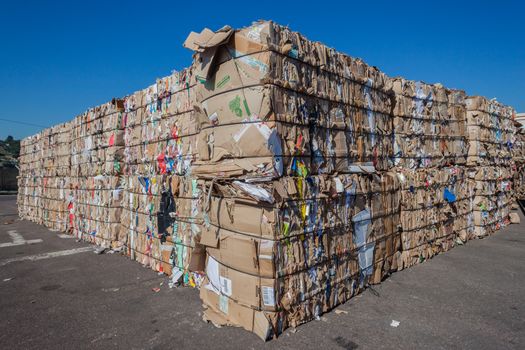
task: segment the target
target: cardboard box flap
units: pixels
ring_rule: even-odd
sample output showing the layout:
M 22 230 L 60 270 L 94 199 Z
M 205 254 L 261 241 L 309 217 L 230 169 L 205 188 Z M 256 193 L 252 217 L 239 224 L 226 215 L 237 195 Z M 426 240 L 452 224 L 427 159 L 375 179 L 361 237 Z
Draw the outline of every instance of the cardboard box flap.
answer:
M 204 227 L 202 231 L 201 236 L 200 244 L 201 244 L 205 246 L 216 248 L 218 247 L 219 233 L 219 228 L 215 226 L 210 225 L 209 227 Z
M 198 52 L 198 54 L 195 58 L 195 73 L 198 78 L 206 80 L 209 76 L 216 57 L 217 49 L 220 45 L 225 44 L 229 39 L 233 32 L 232 27 L 226 26 L 214 32 L 207 28 L 206 28 L 200 33 L 191 32 L 184 43 L 183 46 L 191 50 Z
M 200 33 L 191 32 L 183 44 L 184 47 L 194 51 L 202 52 L 209 48 L 212 48 L 218 46 L 227 42 L 233 32 L 232 28 L 229 26 L 225 26 L 215 32 L 207 28 L 203 29 Z

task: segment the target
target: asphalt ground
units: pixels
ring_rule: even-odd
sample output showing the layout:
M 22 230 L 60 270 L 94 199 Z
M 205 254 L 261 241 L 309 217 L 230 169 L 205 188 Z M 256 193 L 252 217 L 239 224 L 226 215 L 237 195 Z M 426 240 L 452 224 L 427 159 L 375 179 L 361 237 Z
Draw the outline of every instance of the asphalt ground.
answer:
M 309 322 L 266 343 L 244 329 L 229 327 L 218 328 L 202 321 L 202 309 L 197 290 L 189 288 L 168 288 L 168 279 L 118 254 L 93 255 L 92 246 L 67 238 L 36 224 L 17 219 L 15 196 L 0 196 L 0 349 L 105 349 L 112 348 L 135 349 L 177 349 L 188 348 L 211 349 L 422 349 L 525 349 L 525 224 L 512 225 L 485 239 L 472 241 L 414 267 L 394 274 L 384 282 L 325 315 L 318 321 Z

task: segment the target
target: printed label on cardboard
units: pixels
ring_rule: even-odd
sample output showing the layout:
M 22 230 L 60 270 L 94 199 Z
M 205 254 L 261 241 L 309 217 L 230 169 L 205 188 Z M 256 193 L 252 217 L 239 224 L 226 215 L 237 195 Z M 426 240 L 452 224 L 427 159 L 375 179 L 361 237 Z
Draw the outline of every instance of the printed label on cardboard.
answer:
M 263 304 L 266 306 L 275 306 L 275 299 L 274 292 L 274 288 L 265 286 L 262 286 L 262 290 Z
M 230 279 L 220 276 L 221 292 L 227 296 L 231 296 L 232 292 L 232 284 Z
M 222 312 L 227 315 L 228 313 L 228 298 L 224 295 L 220 295 L 219 298 L 219 307 Z

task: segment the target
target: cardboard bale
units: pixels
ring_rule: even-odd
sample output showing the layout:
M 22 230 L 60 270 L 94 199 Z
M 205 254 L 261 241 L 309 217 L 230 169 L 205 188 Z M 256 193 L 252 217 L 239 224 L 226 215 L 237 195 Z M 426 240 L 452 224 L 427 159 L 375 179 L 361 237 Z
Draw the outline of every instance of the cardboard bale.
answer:
M 196 157 L 197 151 L 197 121 L 193 112 L 194 98 L 191 70 L 187 69 L 180 72 L 173 72 L 170 76 L 160 79 L 156 83 L 145 89 L 124 98 L 124 118 L 125 122 L 124 149 L 124 173 L 128 175 L 151 175 L 175 173 L 181 175 L 190 173 L 189 167 Z
M 406 80 L 402 78 L 397 78 L 392 81 L 392 87 L 395 95 L 393 127 L 394 137 L 394 155 L 393 162 L 396 166 L 409 169 L 426 168 L 465 164 L 466 158 L 465 120 L 466 116 L 465 95 L 464 91 L 446 89 L 440 84 L 428 84 Z
M 500 103 L 495 100 L 488 100 L 487 98 L 479 96 L 469 96 L 466 101 L 467 107 L 467 137 L 469 142 L 468 153 L 468 164 L 473 166 L 480 165 L 491 165 L 510 166 L 512 163 L 512 156 L 511 151 L 515 140 L 515 128 L 513 118 L 515 113 L 513 109 Z
M 515 114 L 513 109 L 498 102 L 494 99 L 490 100 L 484 97 L 476 96 L 467 97 L 467 138 L 469 142 L 468 154 L 469 178 L 474 182 L 474 193 L 472 199 L 472 205 L 474 212 L 474 232 L 471 238 L 477 238 L 489 235 L 510 223 L 509 216 L 515 192 L 512 188 L 516 166 L 513 157 L 513 151 L 516 141 L 516 127 L 513 120 Z
M 68 227 L 68 206 L 67 208 L 69 189 L 69 177 L 43 177 L 41 185 L 42 187 L 41 197 L 42 215 L 41 219 L 42 219 L 44 225 L 54 231 L 67 231 Z
M 113 243 L 119 235 L 120 227 L 121 203 L 123 196 L 123 190 L 121 186 L 119 177 L 102 175 L 98 175 L 93 177 L 77 177 L 73 179 L 72 190 L 72 200 L 70 210 L 71 218 L 74 223 L 72 230 L 73 234 L 78 238 L 107 248 L 111 248 Z
M 19 163 L 18 187 L 17 202 L 19 216 L 24 219 L 36 222 L 40 221 L 38 211 L 40 207 L 40 201 L 42 188 L 41 184 L 43 171 L 43 165 L 42 148 L 43 144 L 42 139 L 42 132 L 41 132 L 21 140 Z
M 197 180 L 175 175 L 157 175 L 155 176 L 126 176 L 125 198 L 123 202 L 122 231 L 120 242 L 124 247 L 130 257 L 155 270 L 175 276 L 175 283 L 182 277 L 185 284 L 195 284 L 194 276 L 190 272 L 189 268 L 192 251 L 199 237 L 200 212 L 197 210 L 200 206 L 200 192 Z
M 252 26 L 225 35 L 227 28 L 214 34 L 207 29 L 200 34 L 192 33 L 184 44 L 195 51 L 194 70 L 200 84 L 196 86 L 197 101 L 202 108 L 201 138 L 209 146 L 199 145 L 199 161 L 195 165 L 194 173 L 200 176 L 237 177 L 241 175 L 262 177 L 299 176 L 306 171 L 312 174 L 341 172 L 347 173 L 388 169 L 388 161 L 392 153 L 391 130 L 391 101 L 386 76 L 375 68 L 320 44 L 309 41 L 303 37 L 271 22 L 257 22 Z M 207 40 L 211 34 L 215 47 Z M 315 59 L 316 54 L 321 56 L 319 63 Z M 209 43 L 201 47 L 203 41 Z
M 290 325 L 295 326 L 323 313 L 349 298 L 370 283 L 378 283 L 392 271 L 396 270 L 400 252 L 398 179 L 394 173 L 380 175 L 351 174 L 334 176 L 286 177 L 270 182 L 249 184 L 239 181 L 218 181 L 211 184 L 214 195 L 203 209 L 205 218 L 200 243 L 206 245 L 208 254 L 206 268 L 207 282 L 204 287 L 218 294 L 221 304 L 233 302 L 244 308 L 269 312 L 275 316 L 271 328 L 283 323 L 281 331 Z M 200 292 L 208 309 L 207 314 L 220 311 L 224 324 L 235 324 L 249 329 L 252 324 L 238 323 L 238 319 L 214 304 L 206 304 L 206 300 L 215 298 Z
M 198 239 L 197 224 L 198 217 L 197 204 L 200 199 L 198 181 L 191 177 L 191 165 L 197 157 L 197 137 L 198 123 L 194 109 L 194 83 L 191 69 L 186 69 L 157 80 L 155 84 L 124 98 L 125 133 L 124 138 L 124 169 L 125 197 L 123 203 L 122 229 L 119 243 L 130 257 L 155 270 L 172 276 L 172 284 L 179 283 L 195 286 L 200 283 L 198 273 L 190 272 L 192 253 Z M 193 266 L 193 272 L 199 266 Z
M 454 247 L 457 242 L 465 243 L 473 232 L 473 226 L 472 199 L 473 187 L 464 167 L 454 166 L 453 167 L 417 169 L 398 169 L 398 175 L 401 186 L 401 200 L 402 254 L 398 267 L 402 269 L 431 258 L 435 255 L 449 250 Z
M 515 169 L 514 173 L 513 184 L 514 195 L 516 199 L 525 199 L 525 129 L 520 125 L 516 126 L 515 137 L 515 141 L 513 146 L 512 153 L 513 161 L 515 165 Z
M 468 175 L 474 184 L 474 193 L 471 199 L 474 212 L 474 230 L 473 235 L 469 238 L 478 238 L 491 234 L 510 223 L 509 215 L 512 207 L 513 199 L 513 194 L 512 187 L 513 179 L 511 169 L 498 166 L 484 166 L 470 168 Z
M 90 109 L 74 119 L 72 129 L 71 154 L 71 176 L 76 177 L 91 177 L 99 175 L 111 175 L 116 176 L 122 173 L 122 164 L 124 144 L 123 140 L 124 132 L 123 109 L 123 101 L 119 99 L 113 99 L 112 101 Z
M 19 160 L 20 167 L 18 200 L 19 208 L 25 208 L 19 212 L 20 216 L 46 226 L 52 230 L 62 231 L 67 229 L 67 197 L 65 192 L 69 181 L 68 175 L 69 163 L 69 143 L 71 128 L 71 123 L 64 123 L 43 130 L 38 134 L 28 138 L 25 142 L 21 142 L 21 154 Z

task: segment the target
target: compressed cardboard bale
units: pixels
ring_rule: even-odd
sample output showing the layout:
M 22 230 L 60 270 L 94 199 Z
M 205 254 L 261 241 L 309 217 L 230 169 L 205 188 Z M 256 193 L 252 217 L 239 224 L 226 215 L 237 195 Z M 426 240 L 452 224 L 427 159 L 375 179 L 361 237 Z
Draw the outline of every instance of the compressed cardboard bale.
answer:
M 512 153 L 513 161 L 515 165 L 513 184 L 514 195 L 516 199 L 525 199 L 525 129 L 521 126 L 516 126 L 515 137 L 515 142 L 513 146 Z
M 161 79 L 146 89 L 137 92 L 124 99 L 124 118 L 125 122 L 124 149 L 124 173 L 130 175 L 151 175 L 171 173 L 182 175 L 189 171 L 189 167 L 194 159 L 197 152 L 197 121 L 193 112 L 194 101 L 191 72 L 188 68 L 180 72 L 174 72 L 169 76 Z
M 400 269 L 408 267 L 433 257 L 454 247 L 457 242 L 466 242 L 473 230 L 472 196 L 473 186 L 466 173 L 466 168 L 458 166 L 440 168 L 412 169 L 398 168 L 397 173 L 401 186 L 401 210 L 400 219 L 402 231 L 402 253 L 398 265 Z
M 68 155 L 70 134 L 70 123 L 64 123 L 43 130 L 38 134 L 28 138 L 27 141 L 21 143 L 21 155 L 19 159 L 20 168 L 19 183 L 19 194 L 18 198 L 19 206 L 26 209 L 20 210 L 20 216 L 46 226 L 52 230 L 65 230 L 67 226 L 67 216 L 66 199 L 64 191 L 67 186 L 68 179 L 69 159 Z
M 64 177 L 69 175 L 70 161 L 70 149 L 71 127 L 71 123 L 67 122 L 47 129 L 46 130 L 43 136 L 44 137 L 43 154 L 44 159 L 43 176 L 53 177 L 58 176 Z
M 42 145 L 43 145 L 41 132 L 21 140 L 19 163 L 18 188 L 17 201 L 19 216 L 24 219 L 36 222 L 40 219 L 38 211 L 40 202 L 42 188 L 40 184 L 42 179 Z
M 130 257 L 155 270 L 160 271 L 172 276 L 171 284 L 182 283 L 194 286 L 200 283 L 198 274 L 189 271 L 198 228 L 194 221 L 198 219 L 197 203 L 200 199 L 196 179 L 191 179 L 191 165 L 197 156 L 197 136 L 198 124 L 194 110 L 194 84 L 191 69 L 185 69 L 178 72 L 174 71 L 171 75 L 157 80 L 155 84 L 124 98 L 124 116 L 125 124 L 124 147 L 125 198 L 123 202 L 122 233 L 119 239 L 119 243 Z
M 437 167 L 465 164 L 466 158 L 465 120 L 466 116 L 465 95 L 464 91 L 446 89 L 440 84 L 431 85 L 420 82 L 409 81 L 402 78 L 392 79 L 392 88 L 395 93 L 394 98 L 395 102 L 393 110 L 394 154 L 393 162 L 395 166 L 411 169 Z
M 55 231 L 66 231 L 68 227 L 68 209 L 67 204 L 68 198 L 69 178 L 65 177 L 43 177 L 41 185 L 42 187 L 41 195 L 42 217 L 43 225 Z
M 466 101 L 467 111 L 468 164 L 473 166 L 478 165 L 491 165 L 512 166 L 512 155 L 511 151 L 513 147 L 516 129 L 513 120 L 515 113 L 513 109 L 500 103 L 495 100 L 488 100 L 487 98 L 479 96 L 469 96 Z
M 42 171 L 42 189 L 41 193 L 42 199 L 41 203 L 42 207 L 41 212 L 43 224 L 52 230 L 57 231 L 66 231 L 68 228 L 68 193 L 70 182 L 69 174 L 70 164 L 70 155 L 71 123 L 66 122 L 44 130 L 43 137 L 43 157 L 44 165 Z
M 485 166 L 481 167 L 472 167 L 467 174 L 474 184 L 474 193 L 471 199 L 474 212 L 474 230 L 473 235 L 469 238 L 478 238 L 491 234 L 510 223 L 509 215 L 512 208 L 513 198 L 513 193 L 512 189 L 513 177 L 511 169 L 505 167 L 493 166 Z
M 42 187 L 41 185 L 42 177 L 34 176 L 27 176 L 19 175 L 18 181 L 19 187 L 17 198 L 17 203 L 19 210 L 19 215 L 21 218 L 35 222 L 39 222 L 39 213 L 41 198 Z
M 262 177 L 275 177 L 282 176 L 285 170 L 295 174 L 305 174 L 309 171 L 310 157 L 310 143 L 308 126 L 302 125 L 290 125 L 270 120 L 273 114 L 270 109 L 271 102 L 274 96 L 278 94 L 277 89 L 272 87 L 266 88 L 254 87 L 222 93 L 220 98 L 206 100 L 205 108 L 215 111 L 214 116 L 221 115 L 215 119 L 213 115 L 205 119 L 216 120 L 214 125 L 205 125 L 199 135 L 199 160 L 192 165 L 192 174 L 203 177 L 236 177 L 243 175 Z M 232 102 L 240 101 L 239 93 L 243 95 L 249 102 L 252 107 L 247 107 L 253 115 L 247 118 L 239 119 L 237 112 L 231 110 L 229 106 Z
M 475 230 L 471 238 L 484 237 L 509 224 L 509 215 L 514 194 L 512 187 L 516 165 L 513 158 L 513 151 L 516 141 L 516 127 L 513 120 L 515 114 L 513 109 L 498 102 L 494 99 L 490 100 L 484 97 L 472 96 L 467 99 L 467 136 L 469 143 L 468 154 L 469 176 L 474 184 L 474 193 L 472 199 L 472 204 L 474 211 L 474 222 Z
M 365 196 L 387 198 L 384 203 L 373 200 L 375 216 L 384 216 L 384 220 L 390 220 L 398 209 L 383 188 L 377 187 L 381 184 L 378 179 L 386 179 L 375 175 L 364 176 L 354 175 L 341 175 L 337 177 L 315 176 L 305 178 L 282 178 L 271 183 L 249 185 L 238 181 L 228 184 L 215 183 L 214 187 L 219 197 L 211 197 L 209 208 L 205 211 L 208 224 L 202 231 L 201 244 L 207 245 L 209 254 L 224 254 L 229 255 L 239 253 L 236 257 L 232 255 L 232 259 L 244 259 L 227 263 L 243 271 L 273 277 L 287 274 L 303 267 L 305 259 L 310 265 L 328 258 L 338 251 L 342 253 L 351 250 L 353 217 L 367 206 Z M 243 258 L 244 250 L 234 248 L 233 244 L 252 248 L 263 256 L 272 258 L 272 262 L 266 262 L 247 253 Z M 395 232 L 397 221 L 387 221 L 385 232 L 386 237 Z M 249 191 L 256 193 L 264 193 L 267 200 L 272 202 L 264 202 L 262 198 L 252 197 Z M 255 267 L 260 270 L 251 270 Z
M 200 220 L 198 208 L 201 207 L 200 189 L 195 179 L 166 174 L 153 176 L 125 176 L 126 185 L 125 196 L 123 203 L 122 232 L 120 243 L 124 247 L 130 257 L 155 270 L 174 276 L 173 283 L 177 283 L 182 276 L 184 284 L 196 285 L 195 275 L 190 273 L 189 267 L 193 248 L 198 238 Z
M 251 324 L 245 323 L 229 313 L 226 304 L 233 302 L 236 309 L 264 310 L 264 315 L 273 315 L 275 324 L 266 326 L 273 329 L 282 323 L 284 328 L 305 322 L 343 302 L 370 283 L 378 283 L 391 271 L 395 270 L 400 248 L 398 180 L 395 174 L 388 173 L 381 175 L 367 175 L 353 174 L 333 176 L 313 176 L 305 178 L 283 178 L 270 182 L 249 184 L 238 181 L 213 182 L 214 196 L 205 206 L 204 213 L 205 218 L 200 243 L 207 246 L 207 283 L 201 290 L 201 297 L 208 308 L 206 312 L 207 318 L 218 312 L 224 324 L 235 324 L 251 330 Z M 211 296 L 205 288 L 217 294 L 218 298 Z
M 121 204 L 123 197 L 123 190 L 120 178 L 114 176 L 98 175 L 94 177 L 77 177 L 73 179 L 72 189 L 72 194 L 73 198 L 72 202 L 73 208 L 70 209 L 75 224 L 73 229 L 74 235 L 78 238 L 98 245 L 107 248 L 112 248 L 113 244 L 118 238 L 121 227 Z
M 193 32 L 184 45 L 196 51 L 194 70 L 200 84 L 196 86 L 197 100 L 202 108 L 203 122 L 201 137 L 209 147 L 199 147 L 199 161 L 195 165 L 195 173 L 199 175 L 237 177 L 241 175 L 263 177 L 289 175 L 299 176 L 306 171 L 311 174 L 339 172 L 346 173 L 388 169 L 388 158 L 392 155 L 391 130 L 391 101 L 386 76 L 375 68 L 368 66 L 361 61 L 339 53 L 321 44 L 309 41 L 303 37 L 271 22 L 257 22 L 253 26 L 233 32 L 226 29 L 215 34 L 214 46 L 201 47 L 202 40 L 211 34 L 208 30 L 199 35 Z
M 112 101 L 96 107 L 92 108 L 74 119 L 72 127 L 71 158 L 71 168 L 72 176 L 92 177 L 99 175 L 118 175 L 122 173 L 122 163 L 124 144 L 123 100 L 113 99 Z
M 38 181 L 40 173 L 34 163 L 37 158 L 35 154 L 38 148 L 38 141 L 40 137 L 40 133 L 21 140 L 20 148 L 19 167 L 18 183 L 17 204 L 19 216 L 21 218 L 33 221 L 36 221 L 35 204 L 36 198 L 35 193 L 37 187 L 33 185 Z

